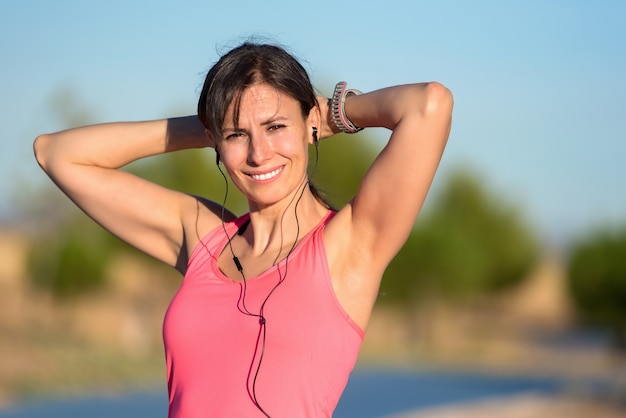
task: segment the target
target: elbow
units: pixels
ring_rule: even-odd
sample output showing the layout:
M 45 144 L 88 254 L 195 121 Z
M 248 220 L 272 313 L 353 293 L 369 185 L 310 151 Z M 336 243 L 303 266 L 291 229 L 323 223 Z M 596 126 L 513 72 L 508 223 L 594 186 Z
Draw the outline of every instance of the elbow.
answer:
M 423 109 L 424 114 L 429 115 L 437 115 L 445 117 L 451 117 L 454 101 L 452 93 L 449 89 L 442 84 L 437 82 L 431 82 L 425 85 L 425 97 Z
M 50 151 L 50 145 L 51 139 L 49 135 L 43 134 L 36 138 L 33 144 L 33 150 L 34 156 L 37 162 L 41 168 L 46 172 L 48 164 Z

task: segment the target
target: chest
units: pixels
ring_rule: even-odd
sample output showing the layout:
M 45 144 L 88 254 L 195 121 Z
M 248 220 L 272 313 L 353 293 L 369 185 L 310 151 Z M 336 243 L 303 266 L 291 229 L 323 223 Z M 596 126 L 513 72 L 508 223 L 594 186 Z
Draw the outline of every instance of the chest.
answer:
M 285 260 L 280 261 L 254 277 L 235 281 L 223 276 L 217 266 L 217 261 L 203 263 L 198 260 L 190 269 L 168 310 L 164 327 L 164 335 L 171 348 L 179 347 L 181 351 L 196 350 L 211 354 L 208 358 L 219 359 L 229 355 L 235 347 L 246 352 L 238 355 L 245 357 L 259 348 L 254 344 L 262 334 L 267 340 L 267 347 L 273 347 L 276 352 L 291 354 L 310 350 L 318 344 L 326 344 L 340 340 L 339 335 L 354 335 L 353 325 L 339 306 L 333 293 L 325 257 L 314 256 L 320 252 L 304 253 L 298 251 Z M 261 314 L 265 319 L 264 330 L 260 322 Z M 235 268 L 234 274 L 240 274 Z
M 255 251 L 246 240 L 243 236 L 235 236 L 227 243 L 217 258 L 217 266 L 221 272 L 223 274 L 230 279 L 236 281 L 251 279 L 262 275 L 281 263 L 288 264 L 291 257 L 299 241 L 289 243 L 281 242 L 279 246 L 261 251 Z

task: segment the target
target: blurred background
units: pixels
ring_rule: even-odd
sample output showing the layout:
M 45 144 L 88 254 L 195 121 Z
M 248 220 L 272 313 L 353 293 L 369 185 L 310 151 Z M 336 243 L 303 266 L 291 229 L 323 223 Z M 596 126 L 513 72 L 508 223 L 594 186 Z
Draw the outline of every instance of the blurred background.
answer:
M 509 392 L 498 392 L 499 381 L 477 396 L 378 410 L 376 417 L 404 413 L 422 417 L 454 416 L 459 401 L 466 417 L 475 410 L 476 416 L 626 416 L 626 115 L 626 5 L 622 2 L 544 1 L 359 1 L 299 3 L 286 0 L 216 2 L 211 1 L 25 1 L 0 3 L 0 124 L 2 128 L 0 163 L 0 417 L 30 403 L 70 396 L 165 390 L 165 371 L 160 329 L 163 315 L 180 282 L 180 277 L 102 231 L 68 202 L 37 167 L 30 147 L 38 134 L 90 123 L 150 119 L 193 114 L 205 73 L 220 54 L 250 36 L 284 45 L 302 60 L 320 94 L 330 95 L 336 81 L 347 80 L 350 87 L 366 91 L 394 84 L 438 80 L 451 89 L 455 97 L 453 128 L 440 169 L 424 209 L 406 245 L 388 269 L 355 375 L 345 399 L 363 399 L 368 389 L 380 394 L 387 384 L 380 371 L 455 376 L 456 387 L 475 387 L 480 376 L 536 378 L 545 383 Z M 364 171 L 387 139 L 387 131 L 373 129 L 322 143 L 315 181 L 337 206 L 352 196 Z M 128 169 L 164 185 L 222 201 L 224 182 L 215 170 L 212 151 L 195 149 L 131 164 Z M 435 380 L 414 381 L 407 396 L 417 400 Z M 240 214 L 246 210 L 241 197 L 234 194 L 227 205 Z M 337 414 L 348 418 L 347 406 L 340 405 Z

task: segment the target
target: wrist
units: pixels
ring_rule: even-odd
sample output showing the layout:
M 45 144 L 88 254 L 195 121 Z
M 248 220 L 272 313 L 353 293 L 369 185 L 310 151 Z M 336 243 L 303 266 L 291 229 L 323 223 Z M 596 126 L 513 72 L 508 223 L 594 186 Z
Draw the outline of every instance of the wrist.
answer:
M 356 126 L 347 116 L 345 110 L 345 102 L 347 97 L 361 94 L 361 92 L 354 89 L 347 89 L 347 83 L 342 81 L 336 84 L 332 98 L 330 100 L 330 108 L 331 118 L 338 130 L 348 134 L 353 134 L 362 130 L 363 128 Z
M 205 132 L 205 128 L 196 116 L 192 115 L 193 116 L 177 117 L 171 118 L 166 120 L 166 152 L 187 149 L 210 147 L 210 143 Z

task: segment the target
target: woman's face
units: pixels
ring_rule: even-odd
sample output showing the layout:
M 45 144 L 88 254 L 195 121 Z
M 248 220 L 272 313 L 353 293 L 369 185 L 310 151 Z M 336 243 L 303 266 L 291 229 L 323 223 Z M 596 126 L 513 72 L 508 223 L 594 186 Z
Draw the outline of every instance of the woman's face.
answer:
M 266 84 L 255 84 L 246 89 L 242 94 L 239 113 L 238 126 L 233 125 L 233 104 L 229 106 L 224 121 L 219 149 L 221 159 L 233 182 L 248 199 L 251 205 L 259 208 L 266 207 L 292 197 L 303 183 L 307 175 L 308 157 L 308 143 L 310 143 L 312 129 L 308 119 L 303 118 L 299 103 L 291 97 Z

